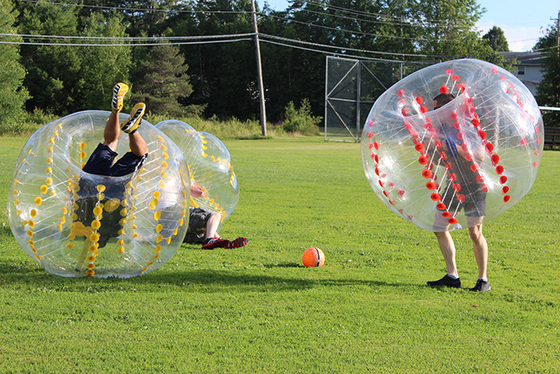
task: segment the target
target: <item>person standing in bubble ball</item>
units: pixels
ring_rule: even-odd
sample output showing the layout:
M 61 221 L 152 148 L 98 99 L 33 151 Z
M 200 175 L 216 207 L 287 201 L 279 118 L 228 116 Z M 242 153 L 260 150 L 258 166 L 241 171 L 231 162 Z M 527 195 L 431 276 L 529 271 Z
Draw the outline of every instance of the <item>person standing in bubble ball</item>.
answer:
M 146 106 L 143 102 L 135 105 L 129 118 L 121 123 L 118 117 L 123 106 L 123 100 L 129 88 L 125 83 L 119 83 L 114 86 L 111 104 L 111 113 L 107 121 L 104 131 L 104 141 L 97 146 L 82 169 L 84 173 L 80 178 L 76 213 L 77 217 L 72 225 L 73 234 L 88 236 L 93 230 L 92 226 L 87 226 L 94 218 L 94 211 L 96 200 L 89 197 L 95 196 L 97 192 L 95 183 L 88 178 L 87 174 L 116 177 L 126 176 L 138 170 L 148 155 L 148 145 L 138 131 Z M 106 186 L 104 210 L 109 213 L 105 215 L 104 222 L 99 229 L 99 248 L 103 248 L 110 238 L 118 236 L 118 231 L 123 227 L 119 222 L 122 217 L 118 214 L 121 207 L 121 200 L 124 196 L 125 187 L 124 182 Z M 129 143 L 130 151 L 114 162 L 118 155 L 117 150 L 121 130 L 129 135 Z
M 477 283 L 470 291 L 487 291 L 491 289 L 487 276 L 488 252 L 488 244 L 482 232 L 483 219 L 486 214 L 486 193 L 482 190 L 473 176 L 465 157 L 465 151 L 460 147 L 456 147 L 455 140 L 459 131 L 448 121 L 444 121 L 438 132 L 442 144 L 442 148 L 446 154 L 453 173 L 447 173 L 447 184 L 461 190 L 466 199 L 460 204 L 457 198 L 453 199 L 453 188 L 447 188 L 448 192 L 445 196 L 443 202 L 450 212 L 459 209 L 463 209 L 467 219 L 469 235 L 473 244 L 473 248 L 479 271 Z M 456 251 L 453 239 L 449 231 L 449 224 L 446 218 L 442 216 L 442 212 L 438 211 L 434 224 L 434 232 L 446 264 L 447 274 L 442 278 L 436 281 L 429 281 L 428 286 L 433 287 L 443 286 L 457 288 L 462 287 L 456 264 Z M 433 105 L 434 110 L 438 109 L 456 98 L 452 94 L 443 93 L 434 98 Z M 473 156 L 477 163 L 482 163 L 485 155 L 483 145 L 473 151 Z

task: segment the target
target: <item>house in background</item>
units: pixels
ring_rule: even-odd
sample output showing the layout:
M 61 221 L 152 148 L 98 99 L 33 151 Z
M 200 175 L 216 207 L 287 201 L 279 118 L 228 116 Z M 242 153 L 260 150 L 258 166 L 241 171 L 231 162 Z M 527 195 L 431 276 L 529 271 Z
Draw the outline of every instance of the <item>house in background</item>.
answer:
M 541 70 L 541 67 L 543 63 L 543 58 L 540 52 L 501 52 L 507 61 L 516 60 L 518 61 L 517 70 L 517 74 L 513 74 L 528 87 L 531 93 L 535 96 L 537 95 L 537 88 L 543 78 L 543 74 Z

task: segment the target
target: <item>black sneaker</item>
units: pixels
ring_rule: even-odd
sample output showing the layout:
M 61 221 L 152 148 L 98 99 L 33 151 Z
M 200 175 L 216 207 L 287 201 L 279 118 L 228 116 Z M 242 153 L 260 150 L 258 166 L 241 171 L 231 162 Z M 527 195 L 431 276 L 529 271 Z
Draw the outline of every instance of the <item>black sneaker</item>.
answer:
M 441 286 L 456 288 L 461 288 L 461 283 L 460 278 L 452 279 L 447 273 L 444 277 L 436 281 L 429 281 L 427 282 L 428 286 L 433 287 L 443 287 Z
M 480 292 L 487 291 L 491 290 L 491 287 L 488 281 L 485 281 L 481 279 L 478 279 L 476 284 L 475 287 L 471 288 L 470 291 Z

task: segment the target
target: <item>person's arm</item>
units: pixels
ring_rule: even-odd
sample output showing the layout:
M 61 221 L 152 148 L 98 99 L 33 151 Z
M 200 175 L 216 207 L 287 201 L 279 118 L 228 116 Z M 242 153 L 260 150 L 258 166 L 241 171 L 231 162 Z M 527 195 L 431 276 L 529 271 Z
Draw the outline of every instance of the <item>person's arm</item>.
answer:
M 191 183 L 191 195 L 194 199 L 195 198 L 203 197 L 205 193 L 204 189 L 201 187 L 200 186 L 196 181 L 192 180 Z

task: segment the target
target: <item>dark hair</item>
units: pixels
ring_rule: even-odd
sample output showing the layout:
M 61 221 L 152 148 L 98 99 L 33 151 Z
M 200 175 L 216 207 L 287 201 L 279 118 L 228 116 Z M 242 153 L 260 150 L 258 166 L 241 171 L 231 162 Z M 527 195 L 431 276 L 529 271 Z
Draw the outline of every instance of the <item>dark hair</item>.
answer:
M 433 108 L 435 109 L 440 107 L 450 102 L 454 99 L 455 99 L 455 96 L 449 93 L 441 93 L 432 100 L 436 102 L 436 106 Z

